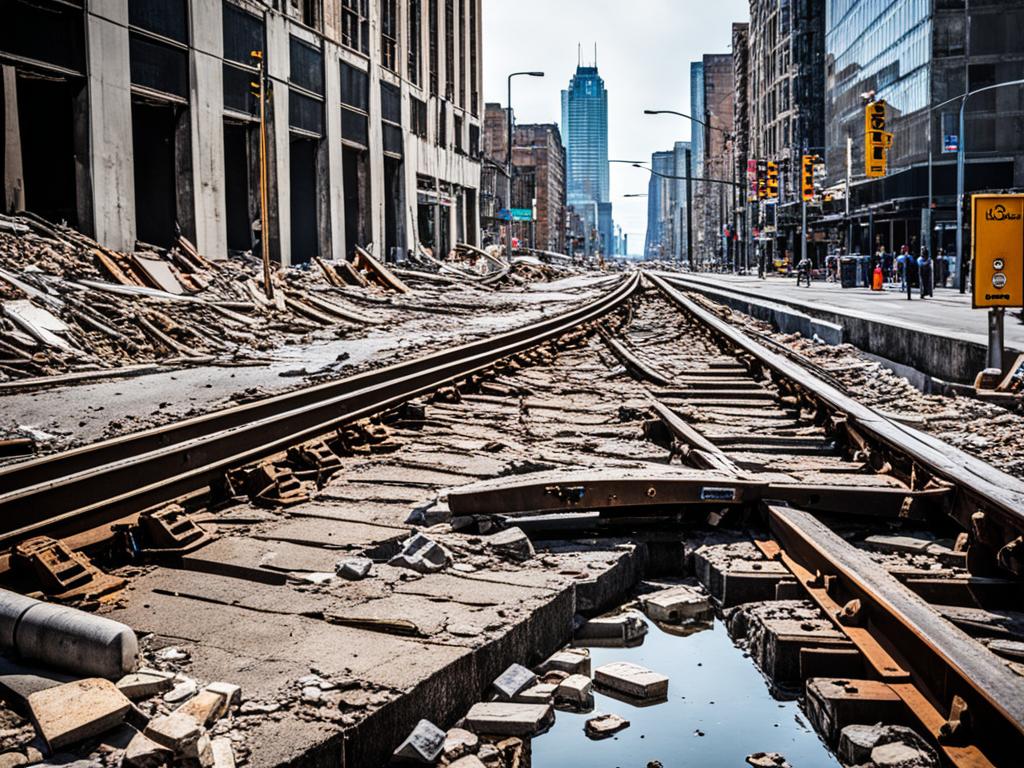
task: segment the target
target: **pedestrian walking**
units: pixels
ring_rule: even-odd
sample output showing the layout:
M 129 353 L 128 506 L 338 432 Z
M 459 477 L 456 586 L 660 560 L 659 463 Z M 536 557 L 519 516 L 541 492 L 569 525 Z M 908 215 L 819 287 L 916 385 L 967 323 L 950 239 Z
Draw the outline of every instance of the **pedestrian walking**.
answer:
M 797 269 L 797 287 L 801 286 L 801 282 L 806 281 L 806 286 L 810 288 L 811 282 L 811 263 L 809 258 L 804 257 L 798 262 Z
M 902 254 L 904 258 L 903 265 L 904 286 L 908 300 L 912 300 L 912 291 L 917 273 L 917 263 L 913 257 L 909 252 Z
M 922 247 L 920 256 L 917 261 L 920 298 L 933 297 L 933 275 L 934 265 L 932 261 L 927 247 Z

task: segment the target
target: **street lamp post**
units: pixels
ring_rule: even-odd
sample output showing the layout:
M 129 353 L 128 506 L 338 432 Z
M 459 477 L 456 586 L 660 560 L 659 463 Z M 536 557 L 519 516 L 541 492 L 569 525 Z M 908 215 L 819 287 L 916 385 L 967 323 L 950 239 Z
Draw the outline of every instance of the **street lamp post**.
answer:
M 512 171 L 513 118 L 511 99 L 512 78 L 519 76 L 543 77 L 545 73 L 537 71 L 521 71 L 508 74 L 507 85 L 507 146 L 506 161 L 507 183 L 507 194 L 506 205 L 509 212 L 506 235 L 506 251 L 507 259 L 511 264 L 512 254 Z
M 1007 86 L 1024 85 L 1024 79 L 1018 79 L 979 88 L 968 92 L 963 95 L 959 112 L 959 129 L 957 159 L 957 194 L 956 267 L 960 293 L 965 293 L 966 287 L 966 276 L 964 271 L 963 252 L 963 220 L 965 157 L 965 108 L 969 97 L 975 94 Z

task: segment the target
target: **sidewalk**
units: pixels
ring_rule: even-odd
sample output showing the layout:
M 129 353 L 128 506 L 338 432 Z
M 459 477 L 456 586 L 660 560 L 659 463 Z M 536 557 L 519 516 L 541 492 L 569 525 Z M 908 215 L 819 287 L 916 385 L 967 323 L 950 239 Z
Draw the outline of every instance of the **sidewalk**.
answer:
M 811 287 L 797 287 L 795 278 L 742 276 L 728 274 L 684 273 L 665 276 L 684 281 L 691 287 L 711 291 L 724 291 L 740 301 L 781 304 L 814 318 L 841 326 L 844 340 L 864 350 L 947 381 L 970 382 L 984 366 L 987 346 L 987 310 L 972 310 L 970 294 L 960 294 L 957 289 L 936 287 L 934 297 L 921 300 L 915 292 L 911 301 L 895 286 L 876 293 L 865 287 L 844 289 L 837 283 L 815 281 Z M 1024 352 L 1024 328 L 1015 312 L 1005 315 L 1005 364 L 1011 363 L 1017 354 Z

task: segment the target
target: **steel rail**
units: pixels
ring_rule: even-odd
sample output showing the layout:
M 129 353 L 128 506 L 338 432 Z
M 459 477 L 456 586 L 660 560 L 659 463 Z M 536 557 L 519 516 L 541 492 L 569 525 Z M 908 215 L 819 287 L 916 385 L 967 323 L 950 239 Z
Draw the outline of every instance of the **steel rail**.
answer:
M 834 413 L 845 415 L 852 427 L 899 455 L 906 457 L 935 476 L 952 483 L 957 490 L 957 497 L 950 511 L 965 530 L 977 530 L 977 520 L 972 517 L 980 510 L 992 513 L 999 521 L 1002 534 L 996 543 L 996 547 L 1009 546 L 1024 533 L 1024 482 L 929 435 L 906 425 L 891 421 L 873 409 L 855 400 L 795 362 L 764 346 L 680 293 L 659 276 L 646 272 L 645 276 L 673 303 L 696 318 L 728 343 L 750 355 L 778 375 L 802 388 Z
M 612 290 L 581 307 L 502 334 L 373 371 L 74 450 L 15 465 L 0 471 L 0 546 L 43 532 L 59 537 L 82 532 L 202 489 L 222 477 L 224 472 L 329 432 L 333 428 L 374 414 L 478 372 L 506 357 L 558 337 L 615 309 L 632 296 L 640 284 L 639 272 L 620 281 Z

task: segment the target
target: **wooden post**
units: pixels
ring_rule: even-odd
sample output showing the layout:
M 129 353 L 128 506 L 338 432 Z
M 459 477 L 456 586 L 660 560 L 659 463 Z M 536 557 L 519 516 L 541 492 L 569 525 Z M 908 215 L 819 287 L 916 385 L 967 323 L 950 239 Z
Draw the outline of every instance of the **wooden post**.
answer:
M 251 51 L 251 57 L 257 62 L 258 82 L 259 115 L 260 191 L 261 226 L 261 254 L 263 266 L 263 276 L 265 296 L 269 299 L 274 299 L 274 291 L 271 279 L 271 271 L 269 245 L 268 178 L 266 126 L 266 83 L 265 70 L 262 51 Z

